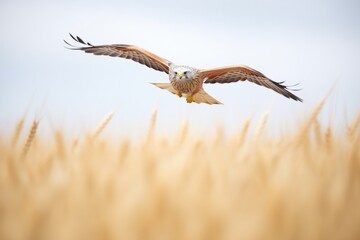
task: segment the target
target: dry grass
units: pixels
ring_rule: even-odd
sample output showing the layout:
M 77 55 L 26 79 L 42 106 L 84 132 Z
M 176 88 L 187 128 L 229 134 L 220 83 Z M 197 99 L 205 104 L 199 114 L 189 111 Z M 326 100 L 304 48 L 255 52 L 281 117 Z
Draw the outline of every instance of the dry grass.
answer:
M 323 128 L 316 118 L 324 103 L 320 103 L 309 117 L 296 130 L 283 133 L 283 137 L 273 138 L 266 134 L 267 113 L 263 115 L 253 136 L 248 130 L 253 123 L 247 119 L 239 127 L 239 131 L 227 137 L 221 128 L 214 137 L 201 135 L 191 131 L 191 124 L 185 122 L 174 137 L 162 136 L 155 131 L 156 111 L 152 115 L 149 130 L 141 140 L 132 141 L 125 137 L 117 141 L 99 135 L 111 120 L 111 113 L 88 138 L 66 139 L 60 130 L 54 132 L 54 139 L 47 139 L 35 134 L 39 123 L 35 120 L 22 150 L 12 147 L 18 142 L 23 123 L 19 123 L 11 140 L 0 139 L 0 239 L 8 240 L 25 239 L 180 239 L 260 239 L 360 239 L 360 151 L 359 116 L 348 126 L 344 126 L 343 132 L 335 131 L 330 127 Z

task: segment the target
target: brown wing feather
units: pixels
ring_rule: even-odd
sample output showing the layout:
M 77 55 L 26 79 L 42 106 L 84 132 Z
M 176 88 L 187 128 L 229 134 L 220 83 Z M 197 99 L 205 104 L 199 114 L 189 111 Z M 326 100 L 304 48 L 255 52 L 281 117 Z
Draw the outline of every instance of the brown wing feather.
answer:
M 65 41 L 64 41 L 69 47 L 67 48 L 74 50 L 80 50 L 97 55 L 105 55 L 113 57 L 118 57 L 123 58 L 130 59 L 134 61 L 147 66 L 148 67 L 162 72 L 169 73 L 169 66 L 171 62 L 152 53 L 136 46 L 131 45 L 121 44 L 103 45 L 95 46 L 87 42 L 84 42 L 81 38 L 72 36 L 74 35 L 69 35 L 77 42 L 83 45 L 87 45 L 84 47 L 77 47 L 72 45 Z
M 281 84 L 284 82 L 276 82 L 268 78 L 263 74 L 249 67 L 245 66 L 232 66 L 228 67 L 223 67 L 214 69 L 204 70 L 200 71 L 200 76 L 205 80 L 204 83 L 228 83 L 247 80 L 249 81 L 268 88 L 273 90 L 282 95 L 288 98 L 294 99 L 294 100 L 302 102 L 302 99 L 290 92 L 287 86 Z

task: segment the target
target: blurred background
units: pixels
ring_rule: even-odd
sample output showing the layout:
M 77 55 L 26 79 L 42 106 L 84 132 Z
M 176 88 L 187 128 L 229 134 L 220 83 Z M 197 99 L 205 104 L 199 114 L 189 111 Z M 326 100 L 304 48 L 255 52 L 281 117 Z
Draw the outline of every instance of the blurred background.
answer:
M 293 128 L 306 116 L 321 99 L 328 96 L 321 118 L 324 124 L 343 125 L 353 119 L 360 109 L 360 2 L 355 0 L 253 1 L 172 1 L 166 0 L 134 1 L 61 1 L 41 0 L 35 1 L 2 0 L 0 4 L 0 124 L 1 134 L 11 135 L 16 123 L 22 116 L 26 116 L 28 126 L 34 118 L 41 119 L 39 131 L 45 133 L 60 128 L 71 134 L 80 134 L 94 128 L 109 112 L 115 112 L 114 118 L 106 130 L 110 134 L 137 134 L 146 130 L 153 110 L 158 109 L 157 121 L 159 132 L 170 132 L 187 119 L 193 128 L 202 131 L 210 131 L 225 123 L 227 131 L 237 131 L 246 117 L 257 121 L 264 112 L 270 111 L 269 120 L 270 129 L 278 131 Z M 131 61 L 117 58 L 95 56 L 64 48 L 63 39 L 71 41 L 68 32 L 76 35 L 93 44 L 108 44 L 121 43 L 137 45 L 174 62 L 199 68 L 209 68 L 239 64 L 248 65 L 276 81 L 284 81 L 289 85 L 298 83 L 301 90 L 295 94 L 304 99 L 304 103 L 295 102 L 265 88 L 246 82 L 219 85 L 205 85 L 205 91 L 225 104 L 216 106 L 189 104 L 170 93 L 152 86 L 148 82 L 168 82 L 168 76 Z

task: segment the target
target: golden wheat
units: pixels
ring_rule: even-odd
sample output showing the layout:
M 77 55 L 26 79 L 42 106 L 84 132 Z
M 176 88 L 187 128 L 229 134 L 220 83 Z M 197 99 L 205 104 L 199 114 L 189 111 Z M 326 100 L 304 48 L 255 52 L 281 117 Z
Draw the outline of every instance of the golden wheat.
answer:
M 246 139 L 247 134 L 250 126 L 250 121 L 249 119 L 245 119 L 241 128 L 238 141 L 237 142 L 237 146 L 241 147 L 244 143 Z M 235 141 L 236 143 L 236 140 Z
M 56 145 L 56 150 L 55 155 L 61 158 L 65 157 L 66 153 L 66 147 L 67 147 L 64 139 L 63 134 L 62 132 L 57 130 L 57 131 L 54 132 L 54 136 Z
M 11 143 L 12 147 L 16 147 L 16 145 L 20 136 L 21 132 L 22 131 L 25 120 L 25 116 L 23 116 L 23 118 L 22 116 L 18 122 L 17 122 L 13 135 Z
M 265 112 L 262 116 L 257 127 L 255 134 L 254 140 L 257 141 L 259 139 L 265 128 L 265 124 L 266 125 L 269 113 L 270 112 Z
M 352 123 L 352 125 L 351 123 L 347 130 L 347 136 L 349 141 L 353 141 L 354 137 L 354 135 L 358 129 L 358 127 L 360 124 L 360 113 L 359 113 Z
M 154 134 L 156 122 L 157 116 L 157 110 L 154 110 L 152 113 L 150 123 L 149 130 L 148 128 L 147 141 L 145 142 L 149 143 L 152 139 Z
M 325 99 L 324 99 L 322 100 L 321 100 L 307 119 L 302 125 L 302 127 L 300 131 L 298 132 L 299 142 L 302 142 L 303 138 L 308 137 L 309 135 L 309 131 L 313 123 L 317 121 L 317 118 L 323 107 L 325 102 Z
M 94 131 L 91 135 L 92 138 L 97 138 L 104 129 L 108 124 L 112 118 L 114 114 L 113 112 L 112 112 L 108 114 L 102 121 Z
M 32 125 L 27 137 L 25 144 L 23 148 L 22 155 L 26 155 L 30 148 L 30 147 L 34 140 L 38 126 L 39 122 L 38 120 L 34 120 L 32 123 Z
M 182 145 L 184 141 L 185 141 L 188 134 L 189 128 L 188 130 L 189 126 L 189 122 L 187 121 L 186 120 L 183 124 L 183 125 L 179 130 L 178 134 L 177 141 L 179 145 Z
M 148 131 L 139 141 L 123 136 L 117 141 L 105 137 L 100 141 L 88 141 L 81 136 L 69 142 L 61 130 L 55 131 L 52 139 L 37 134 L 38 121 L 34 121 L 28 136 L 24 149 L 13 148 L 5 139 L 0 139 L 0 239 L 12 240 L 33 239 L 110 239 L 195 239 L 220 239 L 224 240 L 247 239 L 360 239 L 360 211 L 360 135 L 356 118 L 349 127 L 344 126 L 343 131 L 334 131 L 330 125 L 324 129 L 316 119 L 322 106 L 321 102 L 297 130 L 287 132 L 281 138 L 274 138 L 266 134 L 267 113 L 262 116 L 254 132 L 249 131 L 251 120 L 245 120 L 238 130 L 228 136 L 221 125 L 215 133 L 199 134 L 191 130 L 191 125 L 187 122 L 179 126 L 176 136 L 164 136 L 155 132 L 157 110 L 152 114 Z M 108 124 L 111 118 L 110 113 L 91 135 L 98 136 Z M 32 144 L 36 134 L 37 144 Z M 18 153 L 25 152 L 26 156 Z M 343 141 L 347 138 L 352 141 Z
M 321 145 L 322 139 L 323 139 L 321 133 L 321 126 L 318 120 L 316 119 L 314 122 L 314 133 L 317 145 Z

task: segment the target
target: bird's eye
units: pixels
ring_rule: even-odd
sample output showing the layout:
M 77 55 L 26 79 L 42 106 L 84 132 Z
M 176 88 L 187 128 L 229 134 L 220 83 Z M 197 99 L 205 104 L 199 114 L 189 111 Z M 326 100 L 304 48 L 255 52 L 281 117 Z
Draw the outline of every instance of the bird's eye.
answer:
M 187 75 L 188 73 L 188 71 L 184 71 L 184 75 Z
M 177 75 L 177 72 L 175 70 L 174 74 Z

